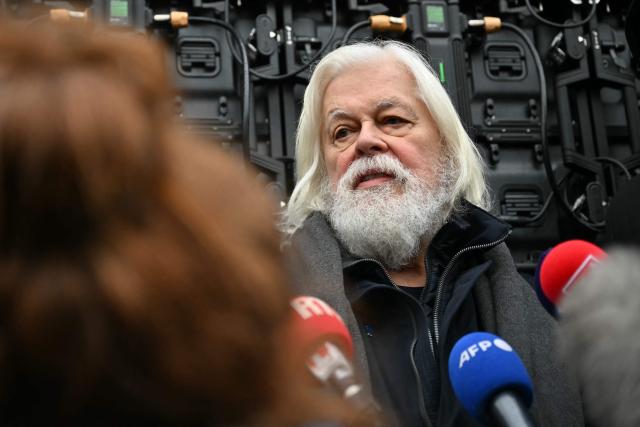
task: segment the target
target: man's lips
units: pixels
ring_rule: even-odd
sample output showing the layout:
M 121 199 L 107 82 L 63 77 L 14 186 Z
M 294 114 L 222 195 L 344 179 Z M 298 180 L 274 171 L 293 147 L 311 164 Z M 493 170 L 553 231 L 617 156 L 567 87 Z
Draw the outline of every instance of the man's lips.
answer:
M 373 171 L 357 178 L 354 189 L 364 189 L 379 185 L 384 183 L 395 179 L 394 175 L 384 172 L 379 172 Z

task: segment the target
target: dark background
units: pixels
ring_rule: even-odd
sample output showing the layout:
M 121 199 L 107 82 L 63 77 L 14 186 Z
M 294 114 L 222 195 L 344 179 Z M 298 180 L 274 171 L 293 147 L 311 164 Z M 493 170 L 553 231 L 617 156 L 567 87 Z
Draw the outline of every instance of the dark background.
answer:
M 175 102 L 176 111 L 193 131 L 240 154 L 249 153 L 250 161 L 260 169 L 268 188 L 285 203 L 294 185 L 294 151 L 295 131 L 311 63 L 340 44 L 348 29 L 376 14 L 407 17 L 408 30 L 402 34 L 374 32 L 366 25 L 353 32 L 350 41 L 377 38 L 392 38 L 411 43 L 429 60 L 449 93 L 467 129 L 488 163 L 487 174 L 494 201 L 494 213 L 513 223 L 514 231 L 508 242 L 522 273 L 532 272 L 540 252 L 564 239 L 581 238 L 606 245 L 607 211 L 611 201 L 628 187 L 628 177 L 640 174 L 640 115 L 638 101 L 640 82 L 635 78 L 624 30 L 629 1 L 600 1 L 594 14 L 590 3 L 582 5 L 580 0 L 564 1 L 510 0 L 486 1 L 377 1 L 370 0 L 194 1 L 108 0 L 67 2 L 2 0 L 0 6 L 17 18 L 34 17 L 56 7 L 88 12 L 93 20 L 131 29 L 166 41 L 168 60 L 180 93 Z M 548 113 L 543 132 L 540 73 L 522 34 L 506 29 L 488 35 L 468 26 L 467 21 L 493 15 L 518 27 L 533 42 L 541 60 L 547 93 Z M 243 128 L 243 67 L 232 55 L 230 43 L 237 35 L 245 45 L 252 70 L 248 122 Z M 228 22 L 234 28 L 235 36 L 215 22 L 191 22 L 188 27 L 176 29 L 152 17 L 175 10 Z M 572 28 L 557 28 L 542 22 L 532 14 L 531 9 L 543 18 L 558 23 L 586 21 Z M 553 166 L 553 176 L 545 171 L 544 159 Z M 557 194 L 551 194 L 550 178 L 556 181 Z

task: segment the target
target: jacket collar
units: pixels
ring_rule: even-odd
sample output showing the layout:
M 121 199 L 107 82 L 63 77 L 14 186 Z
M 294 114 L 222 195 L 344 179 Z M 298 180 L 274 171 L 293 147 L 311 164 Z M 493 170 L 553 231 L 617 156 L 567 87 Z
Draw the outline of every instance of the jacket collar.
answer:
M 438 232 L 432 241 L 429 248 L 429 252 L 435 250 L 441 255 L 448 259 L 452 257 L 458 252 L 468 247 L 475 246 L 489 245 L 494 242 L 502 241 L 511 231 L 511 226 L 499 219 L 488 212 L 463 199 L 460 211 L 451 215 L 449 219 Z M 491 248 L 493 246 L 488 246 L 487 249 Z

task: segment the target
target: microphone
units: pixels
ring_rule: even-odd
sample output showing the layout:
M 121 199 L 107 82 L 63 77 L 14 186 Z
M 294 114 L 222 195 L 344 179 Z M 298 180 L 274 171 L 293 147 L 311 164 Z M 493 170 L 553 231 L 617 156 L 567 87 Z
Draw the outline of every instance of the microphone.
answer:
M 467 411 L 480 422 L 503 427 L 533 427 L 534 424 L 527 410 L 533 399 L 533 387 L 529 376 L 521 360 L 509 344 L 498 336 L 484 332 L 474 332 L 461 337 L 454 346 L 450 354 L 448 364 L 450 381 L 457 397 Z
M 640 400 L 640 366 L 637 362 L 640 358 L 640 282 L 640 248 L 624 247 L 612 247 L 608 252 L 608 258 L 592 269 L 559 305 L 562 316 L 559 322 L 559 348 L 562 352 L 565 360 L 571 361 L 571 369 L 576 375 L 581 388 L 581 393 L 587 424 L 591 426 L 640 426 L 640 412 L 637 405 Z
M 561 243 L 542 254 L 541 259 L 536 268 L 534 285 L 536 293 L 545 309 L 556 318 L 557 312 L 556 306 L 560 300 L 590 269 L 594 265 L 607 257 L 606 253 L 598 246 L 584 240 L 570 240 Z
M 338 393 L 357 408 L 368 413 L 378 413 L 378 408 L 374 401 L 369 397 L 355 377 L 353 366 L 350 361 L 353 355 L 353 345 L 351 336 L 346 326 L 337 312 L 326 303 L 318 298 L 307 296 L 299 296 L 290 301 L 293 311 L 292 331 L 295 342 L 299 344 L 306 355 L 310 355 L 306 360 L 307 367 L 313 377 L 326 386 Z

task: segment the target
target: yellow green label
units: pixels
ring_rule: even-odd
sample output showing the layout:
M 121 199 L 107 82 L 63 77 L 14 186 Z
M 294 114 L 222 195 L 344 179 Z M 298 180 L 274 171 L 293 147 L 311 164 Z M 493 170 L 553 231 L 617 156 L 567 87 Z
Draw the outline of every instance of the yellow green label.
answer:
M 110 16 L 118 18 L 124 18 L 128 17 L 128 0 L 112 0 L 110 4 Z
M 426 7 L 427 21 L 431 23 L 437 23 L 441 24 L 444 23 L 444 7 L 437 5 L 427 5 Z

